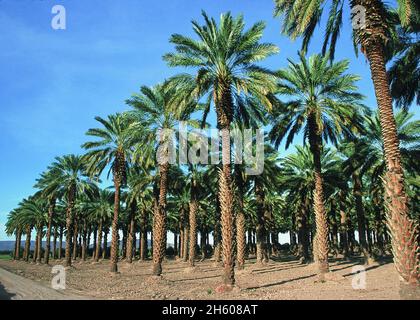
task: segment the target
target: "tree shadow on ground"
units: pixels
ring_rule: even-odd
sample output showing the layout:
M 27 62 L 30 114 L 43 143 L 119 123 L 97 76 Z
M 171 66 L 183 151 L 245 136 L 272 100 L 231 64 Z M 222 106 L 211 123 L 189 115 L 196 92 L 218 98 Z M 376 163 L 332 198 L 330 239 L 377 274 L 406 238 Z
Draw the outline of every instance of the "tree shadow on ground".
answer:
M 0 283 L 0 300 L 12 300 L 13 297 L 17 295 L 12 293 L 7 292 L 4 286 Z
M 386 264 L 388 264 L 392 262 L 391 260 L 391 262 L 387 262 L 379 263 L 378 265 L 366 266 L 365 267 L 364 271 L 374 270 L 375 269 L 380 267 Z M 348 277 L 356 274 L 360 272 L 361 271 L 357 271 L 355 272 L 351 272 L 343 275 L 343 277 Z
M 285 280 L 277 282 L 260 285 L 252 287 L 244 288 L 247 290 L 252 290 L 264 288 L 281 285 L 295 281 L 302 280 L 316 276 L 318 274 L 311 274 L 311 275 Z

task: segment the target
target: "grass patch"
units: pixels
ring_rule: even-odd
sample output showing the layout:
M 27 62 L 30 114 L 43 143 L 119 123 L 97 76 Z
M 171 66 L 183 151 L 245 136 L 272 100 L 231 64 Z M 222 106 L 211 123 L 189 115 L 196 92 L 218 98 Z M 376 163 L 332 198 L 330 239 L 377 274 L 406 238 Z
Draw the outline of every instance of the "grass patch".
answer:
M 12 258 L 10 254 L 0 254 L 0 260 L 11 260 Z

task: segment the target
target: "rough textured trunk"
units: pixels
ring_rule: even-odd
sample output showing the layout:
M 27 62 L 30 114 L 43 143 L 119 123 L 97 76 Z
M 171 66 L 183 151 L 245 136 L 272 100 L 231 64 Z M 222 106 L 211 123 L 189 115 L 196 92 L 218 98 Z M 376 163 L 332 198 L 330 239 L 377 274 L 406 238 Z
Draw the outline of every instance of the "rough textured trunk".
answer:
M 302 197 L 302 204 L 300 209 L 296 218 L 296 222 L 298 233 L 298 254 L 301 263 L 306 263 L 310 261 L 309 254 L 309 245 L 308 220 L 308 216 L 310 208 L 309 197 Z
M 189 239 L 189 266 L 192 267 L 195 265 L 195 254 L 196 250 L 197 234 L 197 222 L 196 218 L 198 205 L 197 200 L 196 200 L 194 195 L 192 194 L 192 198 L 189 207 L 190 207 L 189 216 L 189 224 L 190 228 Z M 191 191 L 192 193 L 196 191 L 192 187 Z
M 223 276 L 223 284 L 229 287 L 235 284 L 234 265 L 234 225 L 233 202 L 231 167 L 231 154 L 230 131 L 230 125 L 233 120 L 233 106 L 232 95 L 229 82 L 225 78 L 220 78 L 217 85 L 218 89 L 214 91 L 214 100 L 216 108 L 217 121 L 218 129 L 221 130 L 222 140 L 222 169 L 219 173 L 219 191 L 218 195 L 220 204 L 221 216 L 221 222 L 222 244 L 224 269 Z
M 135 215 L 137 207 L 136 202 L 137 201 L 133 201 L 131 204 L 130 219 L 127 241 L 126 250 L 126 260 L 128 263 L 132 263 L 133 257 L 133 246 L 134 242 L 135 224 Z
M 72 245 L 73 243 L 72 250 L 72 254 L 73 260 L 76 260 L 77 258 L 77 253 L 78 241 L 77 243 L 78 235 L 78 231 L 79 233 L 78 226 L 78 221 L 77 212 L 74 216 L 74 221 L 73 226 L 74 224 L 73 234 L 73 238 Z
M 19 260 L 20 258 L 20 253 L 21 241 L 21 237 L 22 233 L 21 228 L 17 228 L 16 233 L 15 249 L 14 254 L 14 258 L 15 260 Z
M 25 261 L 28 262 L 29 258 L 30 252 L 31 236 L 32 228 L 31 226 L 27 226 L 25 231 L 26 235 L 25 243 L 24 254 L 23 256 Z
M 95 249 L 95 262 L 97 262 L 99 261 L 101 245 L 102 245 L 102 230 L 103 222 L 101 217 L 99 224 L 97 232 L 97 239 Z
M 394 117 L 388 77 L 386 70 L 383 42 L 386 32 L 383 25 L 384 15 L 381 2 L 377 0 L 352 0 L 350 6 L 362 5 L 366 7 L 366 19 L 364 28 L 360 29 L 356 33 L 369 62 L 379 113 L 387 172 L 384 180 L 386 215 L 387 225 L 390 232 L 392 249 L 394 257 L 394 264 L 403 282 L 418 288 L 420 282 L 418 236 L 417 224 L 409 217 L 408 200 L 404 190 L 404 181 L 396 122 Z
M 114 210 L 112 224 L 112 231 L 111 254 L 111 259 L 110 271 L 114 273 L 118 272 L 118 268 L 117 264 L 118 260 L 118 223 L 120 204 L 120 195 L 121 177 L 117 174 L 114 173 L 114 185 L 115 189 L 114 204 Z
M 51 232 L 53 216 L 54 216 L 55 204 L 56 201 L 55 198 L 51 198 L 50 201 L 48 211 L 48 222 L 46 236 L 46 243 L 44 259 L 45 264 L 49 264 L 50 246 Z
M 216 200 L 216 217 L 214 227 L 214 234 L 213 232 L 214 240 L 214 259 L 217 264 L 221 261 L 221 241 L 222 243 L 220 228 L 221 230 L 220 221 L 220 210 L 219 212 L 220 206 L 219 198 L 217 195 Z
M 102 259 L 106 259 L 108 254 L 108 249 L 107 244 L 108 246 L 108 239 L 109 229 L 107 226 L 104 230 L 103 238 L 102 253 Z
M 204 226 L 203 229 L 200 233 L 201 237 L 200 238 L 201 258 L 200 262 L 205 260 L 207 255 L 206 252 L 206 231 Z
M 141 219 L 141 223 L 140 228 L 141 228 L 140 239 L 140 260 L 144 261 L 147 257 L 147 252 L 148 248 L 147 247 L 147 214 L 145 210 L 142 211 Z
M 244 192 L 244 183 L 242 173 L 238 164 L 235 171 L 235 177 L 237 189 L 238 211 L 236 217 L 236 232 L 237 254 L 237 268 L 240 270 L 244 269 L 245 261 L 246 244 L 245 241 L 245 223 L 244 204 L 243 200 Z
M 321 168 L 321 164 L 322 142 L 320 129 L 318 127 L 314 113 L 308 117 L 309 133 L 309 139 L 310 149 L 313 156 L 314 164 L 314 172 L 315 188 L 313 192 L 314 205 L 316 232 L 314 242 L 315 242 L 314 247 L 315 248 L 314 253 L 318 265 L 318 269 L 321 275 L 322 274 L 329 272 L 328 255 L 329 250 L 328 243 L 328 229 L 327 216 L 324 201 L 323 181 Z
M 349 254 L 348 233 L 348 219 L 349 219 L 345 210 L 346 210 L 345 203 L 345 193 L 344 191 L 340 191 L 339 195 L 340 205 L 339 203 L 340 217 L 340 224 L 339 228 L 340 234 L 340 244 L 342 248 L 342 252 L 344 260 L 349 258 Z
M 57 244 L 58 230 L 58 226 L 56 226 L 54 227 L 53 244 L 52 255 L 52 259 L 56 259 L 57 255 Z
M 37 259 L 38 250 L 39 238 L 40 234 L 38 230 L 39 229 L 36 229 L 37 233 L 36 231 L 35 246 L 33 252 L 32 262 L 35 263 Z
M 84 219 L 83 224 L 82 245 L 82 249 L 81 258 L 83 261 L 86 261 L 87 249 L 87 239 L 88 235 L 87 224 L 86 219 Z
M 58 257 L 58 259 L 60 259 L 62 258 L 62 248 L 64 232 L 64 227 L 62 226 L 60 226 L 59 239 Z
M 189 234 L 189 228 L 186 224 L 186 226 L 184 226 L 184 233 L 183 248 L 184 246 L 183 256 L 182 258 L 184 262 L 187 262 L 188 260 L 188 252 Z
M 264 206 L 265 196 L 263 187 L 257 178 L 255 181 L 255 191 L 256 201 L 257 209 L 256 207 L 257 215 L 257 221 L 256 234 L 257 248 L 256 252 L 257 258 L 256 264 L 263 264 L 266 260 L 266 234 L 264 216 L 264 210 L 265 212 Z
M 361 178 L 357 171 L 352 174 L 353 186 L 353 195 L 355 199 L 356 215 L 357 215 L 358 229 L 360 247 L 366 263 L 367 264 L 369 260 L 369 254 L 367 245 L 366 234 L 366 228 L 365 215 L 362 197 L 362 183 Z
M 38 230 L 37 243 L 37 247 L 36 262 L 38 263 L 42 263 L 42 234 L 43 226 L 41 225 Z
M 166 224 L 166 204 L 167 186 L 167 182 L 169 165 L 170 164 L 167 163 L 159 165 L 160 180 L 159 189 L 159 199 L 157 208 L 155 208 L 153 223 L 153 275 L 160 276 L 162 273 L 162 262 L 164 258 L 165 254 Z
M 75 195 L 75 187 L 73 186 L 69 188 L 68 195 L 68 205 L 66 211 L 66 237 L 65 258 L 65 266 L 67 267 L 71 266 L 71 245 L 72 233 L 73 211 Z
M 235 284 L 234 269 L 234 228 L 233 205 L 232 184 L 231 177 L 230 156 L 230 141 L 229 130 L 226 129 L 222 134 L 222 147 L 223 169 L 219 174 L 219 199 L 221 207 L 221 222 L 222 238 L 223 260 L 224 266 L 223 281 L 224 285 L 230 286 Z

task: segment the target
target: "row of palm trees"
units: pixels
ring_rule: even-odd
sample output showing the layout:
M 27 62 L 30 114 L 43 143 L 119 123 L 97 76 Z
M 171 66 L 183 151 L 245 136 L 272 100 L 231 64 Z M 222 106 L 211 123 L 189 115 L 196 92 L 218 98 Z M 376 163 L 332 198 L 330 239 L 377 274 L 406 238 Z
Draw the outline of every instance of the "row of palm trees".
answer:
M 119 253 L 119 230 L 123 230 L 123 254 L 129 263 L 133 259 L 136 231 L 140 231 L 140 259 L 147 255 L 147 230 L 152 232 L 153 275 L 161 275 L 168 228 L 174 231 L 177 252 L 193 266 L 195 262 L 197 228 L 200 228 L 203 258 L 206 254 L 207 234 L 213 232 L 215 260 L 223 260 L 223 284 L 228 289 L 235 283 L 235 265 L 243 269 L 246 253 L 256 251 L 257 263 L 263 263 L 278 246 L 276 240 L 280 231 L 290 231 L 292 245 L 297 232 L 297 251 L 304 262 L 313 257 L 321 275 L 329 271 L 328 255 L 339 249 L 347 256 L 355 243 L 353 226 L 357 225 L 361 250 L 366 259 L 372 252 L 372 242 L 383 250 L 390 241 L 395 264 L 403 282 L 417 285 L 419 280 L 418 233 L 416 223 L 419 160 L 418 153 L 419 124 L 405 111 L 394 117 L 388 79 L 385 69 L 385 53 L 401 39 L 385 32 L 396 28 L 398 20 L 402 28 L 412 25 L 405 17 L 400 19 L 379 1 L 350 1 L 350 7 L 361 3 L 368 11 L 365 28 L 355 30 L 354 35 L 370 62 L 379 112 L 372 114 L 363 104 L 363 97 L 357 90 L 358 76 L 348 73 L 348 61 L 334 61 L 334 47 L 340 30 L 343 2 L 333 0 L 323 53 L 306 58 L 305 51 L 322 12 L 321 1 L 309 6 L 309 1 L 276 1 L 275 15 L 283 16 L 283 31 L 293 37 L 304 35 L 303 48 L 298 61 L 289 60 L 288 68 L 275 72 L 256 64 L 279 51 L 277 47 L 260 41 L 266 24 L 260 21 L 247 30 L 242 16 L 221 15 L 219 24 L 203 12 L 204 25 L 192 21 L 197 40 L 174 33 L 171 38 L 176 50 L 163 57 L 170 67 L 187 67 L 194 72 L 177 75 L 154 87 L 144 87 L 126 102 L 132 108 L 124 113 L 96 119 L 101 127 L 88 130 L 87 135 L 96 139 L 82 145 L 86 152 L 83 156 L 70 155 L 58 158 L 37 181 L 38 193 L 22 202 L 10 215 L 8 230 L 16 235 L 18 245 L 22 234 L 26 234 L 27 244 L 33 227 L 37 232 L 36 260 L 41 261 L 41 240 L 46 226 L 46 244 L 44 262 L 49 263 L 51 230 L 57 215 L 57 205 L 65 208 L 65 222 L 60 223 L 66 235 L 65 261 L 68 266 L 77 254 L 78 235 L 82 242 L 81 256 L 86 257 L 90 235 L 96 231 L 95 260 L 99 259 L 104 224 L 112 230 L 110 259 L 112 272 L 116 272 Z M 190 127 L 210 127 L 206 119 L 213 105 L 217 126 L 222 132 L 222 164 L 210 166 L 187 165 L 181 168 L 164 161 L 156 162 L 156 150 L 165 150 L 170 141 L 161 129 L 172 129 L 181 121 L 186 121 Z M 243 165 L 231 164 L 232 141 L 229 134 L 232 128 L 267 126 L 271 127 L 265 143 L 264 172 L 258 176 L 246 176 Z M 303 132 L 304 146 L 288 157 L 280 160 L 277 150 L 283 141 L 288 148 L 299 132 Z M 113 193 L 99 189 L 100 179 L 105 173 L 113 179 Z M 384 219 L 390 233 L 389 238 L 384 230 Z M 28 260 L 29 248 L 25 247 L 24 257 Z M 197 113 L 203 116 L 197 121 Z

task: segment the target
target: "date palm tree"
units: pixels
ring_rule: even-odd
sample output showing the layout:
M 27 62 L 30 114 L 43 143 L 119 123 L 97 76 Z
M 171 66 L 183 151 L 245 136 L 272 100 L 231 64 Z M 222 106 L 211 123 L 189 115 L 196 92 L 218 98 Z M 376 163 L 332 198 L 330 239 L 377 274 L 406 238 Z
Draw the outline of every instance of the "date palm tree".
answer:
M 155 209 L 153 223 L 153 274 L 157 276 L 161 275 L 162 271 L 162 262 L 165 254 L 166 228 L 166 214 L 168 183 L 168 175 L 172 154 L 170 152 L 174 142 L 174 137 L 169 132 L 175 128 L 179 121 L 187 121 L 194 106 L 194 102 L 191 100 L 182 108 L 176 108 L 172 101 L 176 91 L 174 88 L 167 88 L 162 85 L 158 85 L 154 87 L 141 86 L 140 93 L 132 96 L 126 103 L 135 109 L 127 112 L 127 116 L 134 121 L 130 131 L 135 134 L 137 143 L 141 146 L 140 151 L 145 148 L 150 155 L 150 150 L 156 151 L 159 181 L 155 188 L 157 195 L 157 205 Z
M 36 182 L 35 187 L 36 188 L 40 189 L 41 195 L 48 199 L 49 204 L 48 211 L 48 219 L 46 237 L 46 242 L 44 258 L 44 263 L 49 264 L 50 246 L 51 234 L 52 224 L 55 217 L 55 208 L 57 199 L 61 196 L 59 192 L 60 190 L 58 171 L 53 169 L 43 172 Z
M 305 147 L 297 146 L 296 151 L 281 160 L 281 173 L 279 179 L 280 190 L 286 193 L 286 202 L 296 206 L 296 210 L 294 212 L 298 236 L 298 253 L 302 263 L 309 263 L 309 224 L 311 212 L 310 204 L 313 200 L 313 191 L 315 187 L 315 181 L 313 172 L 314 164 L 314 158 L 309 147 L 305 145 Z M 343 187 L 346 182 L 340 176 L 340 172 L 339 162 L 335 152 L 328 148 L 324 148 L 321 157 L 321 165 L 323 177 L 324 187 L 331 190 L 336 190 Z
M 95 117 L 95 120 L 99 122 L 103 127 L 90 129 L 85 133 L 89 136 L 97 138 L 98 140 L 84 143 L 82 147 L 89 151 L 84 156 L 87 166 L 87 170 L 91 176 L 98 176 L 107 168 L 109 168 L 108 175 L 112 172 L 114 187 L 115 191 L 114 196 L 114 210 L 112 224 L 111 261 L 110 271 L 114 273 L 118 272 L 118 222 L 120 210 L 121 194 L 121 188 L 126 185 L 127 169 L 130 158 L 130 153 L 132 145 L 132 138 L 129 132 L 130 121 L 122 114 L 117 113 L 110 116 L 106 119 L 99 117 Z
M 316 224 L 315 253 L 319 271 L 321 275 L 329 271 L 328 256 L 328 232 L 327 217 L 324 202 L 324 190 L 322 173 L 321 156 L 324 142 L 336 143 L 339 136 L 352 134 L 352 130 L 360 128 L 361 119 L 357 112 L 357 107 L 361 107 L 361 95 L 357 92 L 355 83 L 359 78 L 355 75 L 345 73 L 348 67 L 349 61 L 334 62 L 330 64 L 328 56 L 313 55 L 307 60 L 301 51 L 299 64 L 289 60 L 289 67 L 279 72 L 280 81 L 278 93 L 290 98 L 283 108 L 279 108 L 273 115 L 273 127 L 270 133 L 271 138 L 277 147 L 287 135 L 286 148 L 290 145 L 295 135 L 304 127 L 304 139 L 309 141 L 309 145 L 314 161 L 314 177 L 315 183 L 313 192 L 314 208 Z
M 245 25 L 242 15 L 235 18 L 229 13 L 220 15 L 220 24 L 202 12 L 206 24 L 202 25 L 193 20 L 193 29 L 199 40 L 177 34 L 172 35 L 170 40 L 176 47 L 176 52 L 167 54 L 163 57 L 171 67 L 193 67 L 196 74 L 182 74 L 172 78 L 171 82 L 176 84 L 180 89 L 180 98 L 185 97 L 202 98 L 208 102 L 205 116 L 209 111 L 210 105 L 214 104 L 217 117 L 217 128 L 222 131 L 222 156 L 223 164 L 219 179 L 219 199 L 221 206 L 221 214 L 224 266 L 223 282 L 226 288 L 230 288 L 235 282 L 234 271 L 234 221 L 232 183 L 230 159 L 231 153 L 229 132 L 234 117 L 242 110 L 244 95 L 254 96 L 261 100 L 263 105 L 267 107 L 271 107 L 271 102 L 267 95 L 275 88 L 275 75 L 266 69 L 259 67 L 255 63 L 278 52 L 278 48 L 270 43 L 259 43 L 266 25 L 262 22 L 255 23 L 249 30 L 244 30 Z
M 54 182 L 50 184 L 54 190 L 56 185 L 59 186 L 58 192 L 62 194 L 66 201 L 66 236 L 65 259 L 65 264 L 67 267 L 71 266 L 71 248 L 73 232 L 74 212 L 74 207 L 78 196 L 90 191 L 94 186 L 86 176 L 86 164 L 81 156 L 71 154 L 55 158 L 55 160 L 48 169 L 54 173 Z
M 387 172 L 384 182 L 386 193 L 386 211 L 387 223 L 392 239 L 392 246 L 394 254 L 394 262 L 403 283 L 413 284 L 415 288 L 420 284 L 420 278 L 418 252 L 418 232 L 415 223 L 409 216 L 408 199 L 404 190 L 404 178 L 396 124 L 393 111 L 389 80 L 386 70 L 386 60 L 385 47 L 387 40 L 391 39 L 394 32 L 394 25 L 389 10 L 382 0 L 350 0 L 346 3 L 352 11 L 353 25 L 353 35 L 355 47 L 360 46 L 361 50 L 368 59 L 380 116 L 381 129 Z M 303 36 L 303 49 L 306 49 L 317 25 L 319 24 L 326 1 L 319 1 L 307 0 L 301 1 L 275 0 L 275 16 L 283 16 L 282 31 L 293 38 Z M 324 54 L 329 46 L 330 58 L 333 59 L 335 48 L 342 24 L 344 5 L 344 0 L 331 0 L 323 47 Z M 400 22 L 403 27 L 408 26 L 412 19 L 416 19 L 419 13 L 419 8 L 415 1 L 398 1 L 397 11 Z
M 100 251 L 102 240 L 102 236 L 104 228 L 113 217 L 113 202 L 116 195 L 110 189 L 106 188 L 107 189 L 96 189 L 90 197 L 89 201 L 86 205 L 85 209 L 89 220 L 95 225 L 97 225 L 97 234 L 96 247 L 92 249 L 94 249 L 94 261 L 98 263 L 100 256 Z

